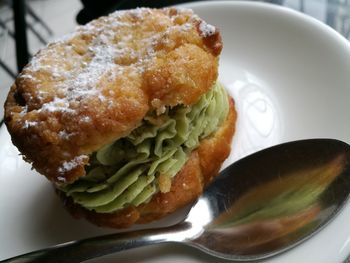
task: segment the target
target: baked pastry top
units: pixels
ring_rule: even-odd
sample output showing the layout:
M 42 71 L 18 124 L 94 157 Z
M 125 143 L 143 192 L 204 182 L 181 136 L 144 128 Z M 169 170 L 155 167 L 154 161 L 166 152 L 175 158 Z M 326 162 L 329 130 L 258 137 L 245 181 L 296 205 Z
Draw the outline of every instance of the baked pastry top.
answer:
M 141 9 L 116 12 L 106 17 L 102 17 L 84 26 L 79 27 L 75 32 L 49 45 L 36 54 L 16 80 L 11 89 L 5 105 L 5 122 L 12 137 L 12 141 L 19 149 L 27 161 L 31 162 L 35 169 L 56 183 L 69 183 L 86 174 L 84 166 L 89 163 L 90 154 L 121 137 L 126 136 L 139 125 L 146 114 L 152 110 L 162 113 L 167 106 L 184 105 L 192 105 L 212 87 L 217 77 L 218 59 L 222 46 L 220 35 L 216 28 L 204 22 L 190 10 L 170 8 L 164 9 Z

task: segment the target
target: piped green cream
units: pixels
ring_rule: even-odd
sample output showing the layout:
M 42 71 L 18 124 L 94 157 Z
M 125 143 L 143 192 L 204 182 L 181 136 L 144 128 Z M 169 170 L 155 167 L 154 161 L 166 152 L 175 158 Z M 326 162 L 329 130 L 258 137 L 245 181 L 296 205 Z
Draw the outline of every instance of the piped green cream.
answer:
M 130 205 L 136 206 L 148 202 L 155 193 L 170 191 L 162 182 L 169 180 L 179 172 L 189 157 L 190 153 L 199 145 L 200 140 L 211 135 L 227 117 L 229 110 L 228 96 L 222 85 L 216 83 L 210 91 L 203 95 L 197 103 L 191 106 L 177 106 L 173 108 L 168 108 L 164 114 L 158 116 L 154 113 L 147 114 L 139 127 L 134 130 L 127 136 L 105 146 L 96 152 L 92 154 L 90 166 L 86 167 L 87 175 L 70 184 L 60 187 L 73 201 L 89 210 L 93 210 L 100 213 L 111 213 Z

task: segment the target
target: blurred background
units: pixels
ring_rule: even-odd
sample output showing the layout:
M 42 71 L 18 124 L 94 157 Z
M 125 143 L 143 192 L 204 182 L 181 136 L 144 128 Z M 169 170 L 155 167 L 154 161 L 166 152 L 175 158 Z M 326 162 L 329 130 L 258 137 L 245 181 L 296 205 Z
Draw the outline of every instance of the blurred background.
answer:
M 8 91 L 17 74 L 30 58 L 34 54 L 42 47 L 50 41 L 72 31 L 77 25 L 86 23 L 97 17 L 104 15 L 118 9 L 127 9 L 141 6 L 160 7 L 166 5 L 170 5 L 190 1 L 178 0 L 104 0 L 102 1 L 92 0 L 0 0 L 0 110 L 0 120 L 2 119 L 3 113 L 3 105 Z M 302 12 L 312 16 L 327 24 L 336 30 L 346 38 L 350 40 L 350 0 L 272 0 L 268 1 L 261 1 L 285 6 Z

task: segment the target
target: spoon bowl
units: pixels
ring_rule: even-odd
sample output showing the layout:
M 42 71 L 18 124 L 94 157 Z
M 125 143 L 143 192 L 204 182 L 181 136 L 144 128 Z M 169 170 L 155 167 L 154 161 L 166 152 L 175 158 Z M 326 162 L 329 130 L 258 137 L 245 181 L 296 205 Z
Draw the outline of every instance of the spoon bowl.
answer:
M 218 178 L 205 192 L 191 211 L 186 221 L 194 223 L 196 218 L 205 218 L 207 222 L 203 227 L 203 231 L 194 239 L 190 243 L 209 253 L 222 258 L 242 261 L 263 259 L 280 253 L 287 250 L 313 235 L 328 223 L 344 204 L 348 197 L 350 189 L 350 146 L 341 141 L 326 139 L 314 139 L 287 143 L 272 147 L 253 154 L 236 162 L 223 171 Z
M 199 249 L 214 256 L 235 261 L 254 261 L 264 259 L 281 253 L 299 244 L 321 230 L 336 214 L 343 206 L 348 198 L 350 189 L 350 146 L 343 142 L 331 139 L 311 139 L 285 143 L 255 153 L 238 161 L 222 171 L 218 177 L 206 190 L 194 205 L 185 219 L 178 224 L 164 228 L 143 230 L 109 235 L 71 242 L 12 258 L 0 262 L 66 262 L 80 262 L 97 257 L 124 250 L 152 244 L 173 242 L 185 244 Z

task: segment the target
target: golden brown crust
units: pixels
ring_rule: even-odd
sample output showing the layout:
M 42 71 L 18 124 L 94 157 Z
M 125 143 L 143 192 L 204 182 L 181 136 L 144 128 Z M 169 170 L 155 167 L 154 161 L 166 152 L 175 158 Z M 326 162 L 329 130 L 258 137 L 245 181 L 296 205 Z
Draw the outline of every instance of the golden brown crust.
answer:
M 233 100 L 230 98 L 230 111 L 226 121 L 218 130 L 215 134 L 201 141 L 199 148 L 192 152 L 190 157 L 180 172 L 174 178 L 172 182 L 170 191 L 166 193 L 158 193 L 153 197 L 149 203 L 135 207 L 131 206 L 115 213 L 97 213 L 85 209 L 78 205 L 61 193 L 60 196 L 65 202 L 66 207 L 71 214 L 77 218 L 83 217 L 95 224 L 100 226 L 116 228 L 122 228 L 129 227 L 136 223 L 147 223 L 165 216 L 193 201 L 203 192 L 203 190 L 217 174 L 223 162 L 230 153 L 232 137 L 235 131 L 236 113 Z
M 145 115 L 152 107 L 161 110 L 167 105 L 185 104 L 189 105 L 195 103 L 199 97 L 210 89 L 217 76 L 218 56 L 222 47 L 221 39 L 218 30 L 204 22 L 189 10 L 169 8 L 159 10 L 142 8 L 134 10 L 116 12 L 107 17 L 102 17 L 84 26 L 78 28 L 76 32 L 51 44 L 36 54 L 16 80 L 10 91 L 5 106 L 5 122 L 12 137 L 12 141 L 19 149 L 26 160 L 32 163 L 35 169 L 53 181 L 60 182 L 71 182 L 86 174 L 83 166 L 89 162 L 89 154 L 110 142 L 126 135 L 138 125 Z

